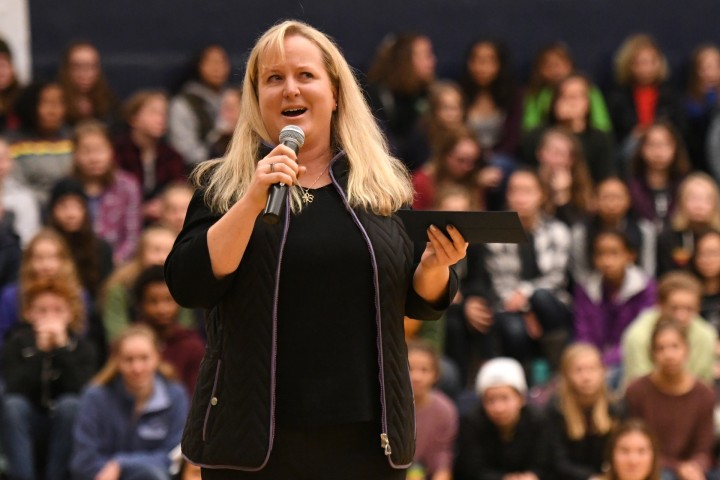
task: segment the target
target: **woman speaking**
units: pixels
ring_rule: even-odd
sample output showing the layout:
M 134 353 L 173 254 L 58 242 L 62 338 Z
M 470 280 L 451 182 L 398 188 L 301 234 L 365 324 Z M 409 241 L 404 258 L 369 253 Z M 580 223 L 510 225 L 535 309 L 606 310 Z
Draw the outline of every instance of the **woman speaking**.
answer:
M 428 231 L 428 243 L 418 263 L 414 258 L 412 243 L 394 212 L 412 203 L 413 188 L 401 162 L 392 158 L 350 68 L 337 47 L 326 35 L 303 23 L 286 20 L 263 33 L 249 55 L 244 80 L 241 116 L 226 157 L 199 165 L 193 176 L 197 188 L 181 233 L 166 263 L 166 276 L 173 295 L 182 306 L 207 309 L 208 342 L 181 448 L 188 460 L 201 466 L 204 479 L 403 479 L 414 452 L 414 412 L 403 332 L 403 317 L 438 319 L 457 291 L 457 278 L 450 267 L 465 255 L 467 244 L 458 231 L 448 226 L 449 238 L 433 226 Z M 272 225 L 261 220 L 271 184 L 292 185 L 279 223 Z M 291 124 L 303 129 L 306 141 L 297 155 L 287 145 L 276 145 L 281 130 Z

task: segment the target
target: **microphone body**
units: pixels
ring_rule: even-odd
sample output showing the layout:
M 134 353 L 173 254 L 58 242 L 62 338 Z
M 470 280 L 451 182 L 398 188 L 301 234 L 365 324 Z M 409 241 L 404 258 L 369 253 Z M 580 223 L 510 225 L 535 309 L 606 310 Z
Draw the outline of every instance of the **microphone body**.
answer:
M 286 203 L 289 187 L 283 183 L 278 183 L 271 185 L 265 209 L 262 216 L 265 223 L 272 224 L 278 224 L 282 211 Z M 279 137 L 280 143 L 292 149 L 296 155 L 304 143 L 304 132 L 300 127 L 293 125 L 288 125 L 281 130 Z

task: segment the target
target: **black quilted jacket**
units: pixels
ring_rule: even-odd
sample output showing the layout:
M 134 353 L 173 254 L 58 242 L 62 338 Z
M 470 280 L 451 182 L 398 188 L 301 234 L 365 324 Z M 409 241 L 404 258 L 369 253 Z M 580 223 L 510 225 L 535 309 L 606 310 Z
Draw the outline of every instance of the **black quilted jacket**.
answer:
M 233 274 L 218 280 L 212 274 L 206 239 L 207 229 L 219 218 L 204 204 L 202 191 L 197 191 L 190 205 L 184 226 L 166 263 L 166 277 L 173 296 L 184 307 L 208 309 L 207 324 L 208 347 L 202 363 L 182 444 L 183 453 L 190 461 L 203 467 L 245 470 L 260 470 L 265 466 L 273 446 L 274 429 L 277 305 L 277 293 L 282 267 L 283 248 L 290 219 L 288 205 L 285 209 L 284 221 L 271 227 L 258 218 L 240 266 Z M 367 346 L 378 350 L 382 433 L 377 439 L 377 447 L 382 448 L 392 467 L 405 469 L 412 461 L 414 450 L 414 406 L 408 371 L 403 325 L 403 316 L 431 320 L 439 318 L 457 291 L 457 278 L 453 271 L 448 295 L 440 307 L 428 304 L 411 287 L 415 266 L 413 247 L 398 216 L 383 217 L 346 207 L 368 244 L 374 275 L 377 331 L 377 344 Z M 333 159 L 330 172 L 333 184 L 345 196 L 349 165 L 342 152 Z

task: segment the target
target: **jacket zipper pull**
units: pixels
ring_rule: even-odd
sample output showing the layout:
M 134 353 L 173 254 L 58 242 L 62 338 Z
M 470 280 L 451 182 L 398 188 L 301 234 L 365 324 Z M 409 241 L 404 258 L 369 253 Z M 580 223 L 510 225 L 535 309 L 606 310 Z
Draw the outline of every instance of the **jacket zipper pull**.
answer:
M 388 435 L 385 433 L 380 434 L 381 440 L 381 448 L 385 449 L 384 450 L 384 454 L 387 456 L 390 456 L 392 452 Z

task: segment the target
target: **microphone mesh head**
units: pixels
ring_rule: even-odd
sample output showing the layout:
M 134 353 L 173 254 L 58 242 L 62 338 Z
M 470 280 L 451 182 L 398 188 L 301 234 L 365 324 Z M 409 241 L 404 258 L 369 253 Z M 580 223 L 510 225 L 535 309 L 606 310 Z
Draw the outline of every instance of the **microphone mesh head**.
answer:
M 279 140 L 281 144 L 286 143 L 284 142 L 289 141 L 297 144 L 298 148 L 303 146 L 305 138 L 303 130 L 299 127 L 295 125 L 286 125 L 281 131 L 279 135 Z

